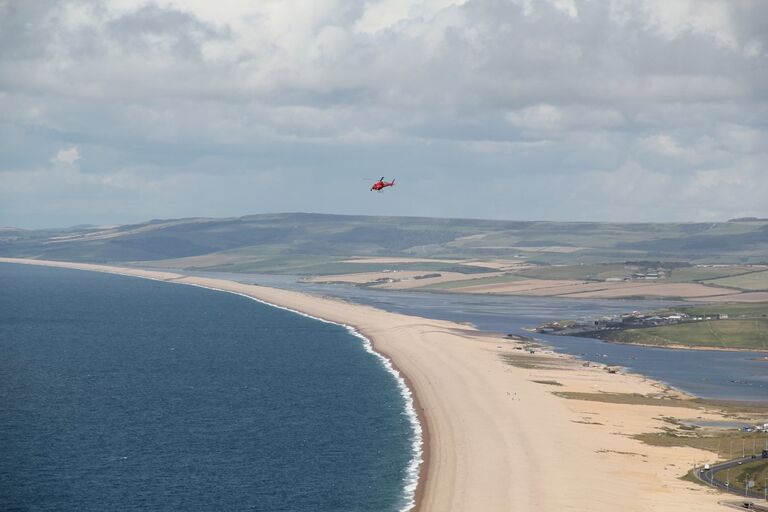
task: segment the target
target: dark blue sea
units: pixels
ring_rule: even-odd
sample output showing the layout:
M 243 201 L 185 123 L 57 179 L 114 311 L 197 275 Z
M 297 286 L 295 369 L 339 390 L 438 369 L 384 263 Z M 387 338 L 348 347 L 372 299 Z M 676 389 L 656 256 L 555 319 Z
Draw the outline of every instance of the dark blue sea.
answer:
M 194 287 L 91 272 L 0 263 L 0 511 L 32 511 L 396 511 L 407 507 L 406 485 L 412 484 L 414 427 L 398 380 L 359 338 L 345 328 L 258 303 L 241 296 Z

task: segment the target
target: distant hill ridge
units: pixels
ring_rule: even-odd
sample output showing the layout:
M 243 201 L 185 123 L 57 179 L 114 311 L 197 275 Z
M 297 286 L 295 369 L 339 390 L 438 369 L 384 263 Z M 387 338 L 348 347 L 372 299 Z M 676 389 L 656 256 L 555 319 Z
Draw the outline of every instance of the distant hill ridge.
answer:
M 768 220 L 748 218 L 716 223 L 626 223 L 518 221 L 413 217 L 384 217 L 303 213 L 279 213 L 227 218 L 154 219 L 147 222 L 113 227 L 77 226 L 61 230 L 25 230 L 6 228 L 0 229 L 0 252 L 1 256 L 96 262 L 120 262 L 153 261 L 214 255 L 233 261 L 263 261 L 282 258 L 321 258 L 330 259 L 354 256 L 406 256 L 436 258 L 517 258 L 553 263 L 584 263 L 649 259 L 716 263 L 720 262 L 755 263 L 768 261 Z

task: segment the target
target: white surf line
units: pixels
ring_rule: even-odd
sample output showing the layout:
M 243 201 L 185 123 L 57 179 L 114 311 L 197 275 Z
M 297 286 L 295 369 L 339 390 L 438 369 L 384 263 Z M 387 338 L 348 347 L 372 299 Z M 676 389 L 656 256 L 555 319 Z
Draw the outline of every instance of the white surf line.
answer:
M 400 373 L 394 366 L 389 358 L 374 350 L 371 341 L 357 330 L 354 326 L 332 321 L 284 306 L 278 305 L 244 293 L 199 284 L 176 281 L 171 281 L 172 284 L 184 284 L 214 291 L 218 291 L 242 296 L 268 306 L 283 310 L 324 323 L 343 327 L 352 335 L 362 340 L 364 349 L 369 353 L 377 357 L 385 368 L 396 380 L 401 396 L 405 402 L 404 412 L 408 419 L 411 429 L 413 440 L 411 447 L 411 459 L 407 468 L 404 483 L 404 498 L 405 504 L 398 512 L 407 512 L 415 506 L 415 496 L 418 485 L 419 469 L 423 459 L 423 429 L 419 422 L 414 403 L 413 395 L 405 380 Z

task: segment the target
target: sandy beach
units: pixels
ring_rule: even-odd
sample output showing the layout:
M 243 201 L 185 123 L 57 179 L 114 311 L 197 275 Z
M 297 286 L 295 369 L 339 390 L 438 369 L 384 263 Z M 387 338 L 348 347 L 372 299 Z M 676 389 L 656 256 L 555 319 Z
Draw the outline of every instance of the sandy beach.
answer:
M 567 399 L 552 392 L 588 392 L 637 393 L 671 400 L 681 395 L 639 375 L 609 373 L 603 368 L 540 349 L 531 355 L 517 342 L 473 330 L 465 325 L 386 312 L 374 308 L 297 292 L 179 274 L 87 264 L 0 258 L 0 262 L 44 265 L 129 275 L 235 292 L 338 323 L 350 325 L 371 340 L 375 350 L 389 358 L 405 378 L 414 395 L 419 418 L 425 433 L 425 455 L 421 470 L 415 510 L 435 512 L 454 511 L 634 511 L 725 510 L 716 503 L 727 496 L 680 479 L 696 463 L 716 460 L 714 453 L 688 448 L 654 447 L 631 438 L 633 434 L 659 431 L 665 424 L 662 417 L 681 415 L 680 405 L 636 405 Z M 714 413 L 682 407 L 690 417 L 715 418 Z

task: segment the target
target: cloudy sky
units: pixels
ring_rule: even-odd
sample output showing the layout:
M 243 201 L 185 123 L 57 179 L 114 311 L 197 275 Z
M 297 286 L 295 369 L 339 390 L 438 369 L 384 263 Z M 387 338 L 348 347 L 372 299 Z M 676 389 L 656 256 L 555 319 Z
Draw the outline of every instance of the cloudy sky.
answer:
M 369 0 L 259 0 L 0 0 L 0 225 L 32 227 L 122 223 L 185 216 L 227 216 L 286 211 L 553 220 L 702 221 L 768 215 L 768 2 L 757 0 Z M 397 186 L 381 194 L 369 192 L 369 180 L 383 175 L 397 178 Z

